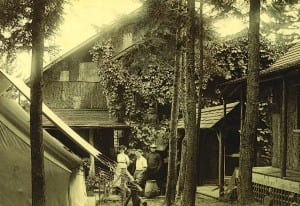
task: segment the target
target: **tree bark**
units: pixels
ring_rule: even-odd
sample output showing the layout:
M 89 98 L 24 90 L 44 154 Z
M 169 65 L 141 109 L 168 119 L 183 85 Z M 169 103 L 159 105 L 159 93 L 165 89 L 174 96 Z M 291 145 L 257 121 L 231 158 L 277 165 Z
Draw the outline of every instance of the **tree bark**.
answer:
M 181 206 L 195 206 L 196 180 L 197 158 L 197 147 L 196 124 L 196 109 L 195 74 L 195 26 L 195 0 L 188 0 L 188 19 L 187 40 L 187 44 L 186 48 L 187 52 L 187 63 L 185 75 L 186 77 L 186 97 L 185 95 L 186 102 L 186 106 L 187 124 L 186 129 L 187 143 L 186 164 L 186 168 L 185 181 L 182 199 Z
M 181 19 L 180 14 L 177 22 L 178 26 L 176 33 L 176 42 L 175 65 L 174 79 L 173 88 L 173 94 L 170 125 L 169 148 L 168 167 L 168 171 L 166 191 L 166 205 L 169 206 L 175 204 L 176 191 L 177 175 L 177 164 L 176 166 L 177 158 L 177 126 L 179 110 L 179 98 L 180 82 L 181 84 L 180 77 L 180 73 L 181 69 L 180 68 L 182 64 L 181 47 L 182 42 L 181 33 Z M 178 10 L 181 11 L 181 0 L 179 0 L 178 5 Z
M 181 154 L 180 169 L 177 184 L 177 196 L 180 197 L 184 189 L 184 185 L 186 169 L 186 143 L 187 145 L 186 138 L 187 140 L 186 136 L 185 136 L 182 141 L 181 148 Z
M 171 114 L 170 128 L 169 145 L 168 170 L 167 182 L 166 191 L 166 205 L 169 206 L 173 205 L 175 202 L 176 191 L 177 173 L 176 159 L 177 153 L 177 127 L 179 108 L 179 99 L 180 77 L 180 68 L 182 59 L 181 58 L 181 46 L 180 29 L 178 29 L 177 34 L 177 50 L 175 56 L 175 68 L 173 88 L 174 89 L 173 94 L 173 96 Z
M 186 167 L 186 138 L 187 140 L 186 135 L 185 135 L 182 141 L 181 146 L 181 153 L 180 164 L 179 175 L 177 183 L 177 196 L 179 197 L 183 194 Z M 184 77 L 186 61 L 186 52 L 182 51 L 182 59 L 181 72 L 180 70 L 181 75 L 180 78 L 181 76 L 180 82 L 181 80 L 180 95 L 183 97 L 185 96 L 185 77 Z M 180 102 L 182 105 L 184 125 L 185 127 L 185 132 L 186 130 L 187 121 L 186 118 L 186 109 L 185 98 L 183 98 L 182 97 Z
M 249 40 L 248 47 L 249 63 L 248 67 L 247 88 L 247 93 L 246 100 L 247 104 L 246 108 L 245 121 L 243 126 L 241 135 L 240 152 L 239 173 L 240 179 L 239 190 L 238 195 L 239 205 L 251 205 L 254 201 L 254 197 L 252 189 L 252 171 L 254 155 L 254 141 L 256 138 L 257 133 L 258 111 L 259 85 L 259 75 L 258 71 L 259 67 L 259 36 L 260 14 L 260 0 L 250 0 L 249 25 Z
M 44 162 L 44 149 L 42 127 L 42 73 L 43 63 L 44 41 L 44 22 L 45 0 L 33 0 L 33 9 L 32 32 L 32 52 L 31 75 L 31 94 L 30 117 L 30 131 L 31 153 L 31 160 L 32 190 L 32 206 L 45 206 L 45 185 Z
M 199 82 L 198 101 L 198 110 L 196 126 L 197 132 L 196 136 L 197 138 L 197 144 L 198 148 L 200 148 L 201 132 L 201 112 L 203 104 L 202 99 L 202 89 L 204 65 L 204 48 L 203 44 L 204 40 L 204 31 L 203 24 L 204 20 L 203 13 L 203 4 L 204 4 L 203 0 L 200 0 L 200 16 L 199 23 L 200 21 L 199 28 L 199 53 L 200 51 L 199 60 Z M 197 163 L 197 171 L 201 173 L 201 169 L 198 162 Z M 197 152 L 197 156 L 200 157 L 199 150 Z M 198 183 L 199 179 L 199 175 L 196 180 Z

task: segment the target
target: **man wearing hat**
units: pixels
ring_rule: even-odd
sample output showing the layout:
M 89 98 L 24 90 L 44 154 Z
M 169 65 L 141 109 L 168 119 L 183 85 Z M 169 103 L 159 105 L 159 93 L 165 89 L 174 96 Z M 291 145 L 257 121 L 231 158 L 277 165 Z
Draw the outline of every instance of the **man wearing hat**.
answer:
M 161 189 L 161 182 L 159 176 L 160 176 L 159 173 L 160 170 L 162 165 L 162 160 L 160 155 L 156 150 L 157 146 L 155 144 L 151 144 L 150 147 L 150 151 L 148 155 L 147 156 L 147 165 L 148 163 L 147 172 L 147 179 L 150 180 L 156 180 L 157 183 L 160 189 Z

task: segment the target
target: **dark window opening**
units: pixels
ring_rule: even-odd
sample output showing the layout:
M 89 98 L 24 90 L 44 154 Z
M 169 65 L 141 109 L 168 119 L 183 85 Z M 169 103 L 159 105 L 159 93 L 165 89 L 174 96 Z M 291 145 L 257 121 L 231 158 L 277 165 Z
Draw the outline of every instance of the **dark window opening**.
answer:
M 296 90 L 297 99 L 296 108 L 296 115 L 297 121 L 296 125 L 297 129 L 300 129 L 300 86 L 298 86 Z
M 300 129 L 300 86 L 298 86 L 296 92 L 298 93 L 296 94 L 297 96 L 296 110 L 297 116 L 296 115 L 297 120 L 297 125 L 296 123 L 297 129 Z

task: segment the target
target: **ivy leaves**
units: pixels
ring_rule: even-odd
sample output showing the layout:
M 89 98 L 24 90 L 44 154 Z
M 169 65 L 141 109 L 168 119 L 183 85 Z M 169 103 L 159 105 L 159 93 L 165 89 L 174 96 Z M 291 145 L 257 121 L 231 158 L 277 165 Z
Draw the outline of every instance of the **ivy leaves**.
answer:
M 159 137 L 166 136 L 166 131 L 168 127 L 167 122 L 162 122 L 158 125 L 153 120 L 152 114 L 157 119 L 155 108 L 159 105 L 166 105 L 170 104 L 172 95 L 173 73 L 173 67 L 157 60 L 159 60 L 155 54 L 151 54 L 145 55 L 139 47 L 124 56 L 119 60 L 115 60 L 113 54 L 113 48 L 110 41 L 96 43 L 90 52 L 93 56 L 93 60 L 97 65 L 99 69 L 100 82 L 104 89 L 108 104 L 108 107 L 112 115 L 116 116 L 119 121 L 125 121 L 132 125 L 132 133 L 133 137 L 132 146 L 137 146 L 142 147 L 149 144 Z M 147 48 L 155 49 L 152 44 Z M 140 46 L 146 48 L 145 44 Z M 145 59 L 146 56 L 150 58 Z M 144 52 L 148 51 L 145 49 Z
M 113 60 L 113 48 L 110 41 L 102 43 L 97 43 L 91 51 L 93 57 L 93 61 L 98 65 L 101 83 L 105 89 L 105 93 L 108 99 L 109 108 L 113 115 L 114 115 L 121 121 L 147 122 L 144 113 L 155 106 L 157 103 L 162 105 L 171 103 L 172 92 L 171 91 L 173 72 L 173 68 L 168 65 L 165 66 L 156 62 L 157 58 L 148 58 L 142 65 L 140 59 L 138 59 L 138 55 L 136 55 L 134 61 L 128 62 L 128 56 L 127 56 L 120 60 Z M 135 50 L 126 55 L 135 55 L 138 50 Z

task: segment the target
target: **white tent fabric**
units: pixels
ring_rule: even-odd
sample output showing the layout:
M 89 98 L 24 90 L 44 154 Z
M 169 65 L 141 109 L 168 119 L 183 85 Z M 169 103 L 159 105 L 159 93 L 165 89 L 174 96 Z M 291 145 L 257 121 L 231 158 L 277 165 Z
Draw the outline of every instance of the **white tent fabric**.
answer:
M 80 136 L 65 123 L 55 114 L 43 103 L 42 105 L 42 109 L 43 115 L 44 115 L 55 125 L 63 132 L 74 142 L 96 158 L 98 159 L 101 154 L 101 152 L 99 151 L 91 145 L 84 139 Z M 8 85 L 14 85 L 30 102 L 30 88 L 21 80 L 13 77 L 5 73 L 4 71 L 0 70 L 0 81 L 1 79 L 0 88 L 0 93 L 4 91 L 2 90 Z
M 29 116 L 17 103 L 2 97 L 0 99 L 0 160 L 1 164 L 0 169 L 0 206 L 31 206 L 31 168 L 29 130 Z M 79 170 L 81 163 L 81 159 L 67 150 L 61 143 L 45 131 L 44 132 L 45 156 L 46 199 L 46 206 L 84 206 L 86 202 L 85 186 L 83 172 Z

